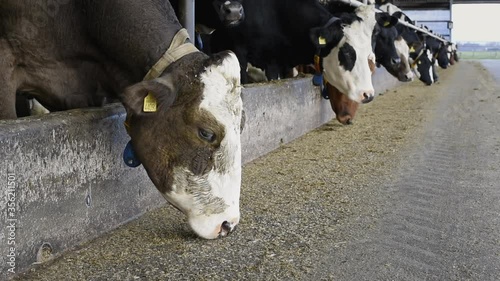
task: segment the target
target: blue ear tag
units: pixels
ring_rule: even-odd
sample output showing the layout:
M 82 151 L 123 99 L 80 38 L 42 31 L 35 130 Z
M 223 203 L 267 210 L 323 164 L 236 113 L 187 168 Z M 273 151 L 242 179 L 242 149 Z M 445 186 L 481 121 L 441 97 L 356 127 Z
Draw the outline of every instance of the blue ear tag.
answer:
M 323 78 L 322 73 L 316 73 L 318 74 L 314 74 L 313 79 L 313 85 L 318 86 L 324 85 L 323 84 Z
M 203 50 L 203 41 L 200 34 L 199 33 L 195 33 L 195 43 L 196 47 L 200 50 Z
M 321 89 L 321 94 L 323 98 L 327 100 L 329 99 L 328 90 L 327 90 L 328 88 L 324 86 L 322 86 Z
M 137 158 L 133 149 L 131 141 L 129 141 L 126 146 L 123 153 L 123 159 L 126 165 L 133 168 L 137 167 L 142 164 L 141 163 Z

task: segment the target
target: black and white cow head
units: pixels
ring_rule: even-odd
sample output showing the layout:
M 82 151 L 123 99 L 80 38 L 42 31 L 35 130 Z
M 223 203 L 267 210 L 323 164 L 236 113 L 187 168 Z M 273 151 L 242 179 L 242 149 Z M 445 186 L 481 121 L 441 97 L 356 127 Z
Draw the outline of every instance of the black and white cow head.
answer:
M 450 65 L 454 65 L 457 61 L 458 57 L 457 56 L 457 51 L 456 44 L 450 42 L 448 45 L 447 50 L 448 54 L 448 58 L 450 62 Z
M 441 68 L 446 69 L 450 63 L 450 55 L 451 50 L 450 46 L 446 43 L 442 43 L 440 47 L 438 52 L 437 57 L 438 64 Z
M 241 180 L 241 156 L 240 133 L 242 114 L 242 107 L 239 62 L 232 52 L 219 53 L 209 57 L 199 51 L 185 56 L 170 65 L 159 78 L 141 82 L 127 88 L 121 98 L 127 112 L 127 130 L 137 157 L 143 165 L 152 181 L 168 202 L 187 215 L 189 224 L 196 234 L 204 238 L 211 239 L 227 235 L 238 223 L 240 218 L 239 203 Z M 157 110 L 153 112 L 144 112 L 144 100 L 148 93 L 152 94 L 157 104 Z
M 377 24 L 382 27 L 390 27 L 394 25 L 397 20 L 393 18 L 386 13 L 376 13 L 373 5 L 367 5 L 356 8 L 355 13 L 350 14 L 344 13 L 340 18 L 329 25 L 311 30 L 311 36 L 313 41 L 321 51 L 321 55 L 323 58 L 323 74 L 326 80 L 341 92 L 347 95 L 349 99 L 358 103 L 367 103 L 374 99 L 374 89 L 371 77 L 373 69 L 375 65 L 375 55 L 373 51 L 372 40 L 373 34 Z
M 384 66 L 388 72 L 402 82 L 408 82 L 413 80 L 414 76 L 413 72 L 412 72 L 410 64 L 409 49 L 408 45 L 402 36 L 398 36 L 394 42 L 395 48 L 400 60 L 399 64 L 393 64 L 386 66 Z
M 432 54 L 425 44 L 420 44 L 416 43 L 410 47 L 410 63 L 412 70 L 419 79 L 421 81 L 426 85 L 430 85 L 434 83 L 433 66 L 433 61 Z
M 377 25 L 373 37 L 374 47 L 374 51 L 376 58 L 377 64 L 381 64 L 386 68 L 397 69 L 401 61 L 400 57 L 396 48 L 395 42 L 399 35 L 397 29 L 393 26 L 389 28 L 382 28 Z
M 444 68 L 448 68 L 447 67 L 449 63 L 448 57 L 446 51 L 446 47 L 443 41 L 440 40 L 431 36 L 426 36 L 426 44 L 428 49 L 429 49 L 433 56 L 433 62 L 437 61 L 440 67 Z

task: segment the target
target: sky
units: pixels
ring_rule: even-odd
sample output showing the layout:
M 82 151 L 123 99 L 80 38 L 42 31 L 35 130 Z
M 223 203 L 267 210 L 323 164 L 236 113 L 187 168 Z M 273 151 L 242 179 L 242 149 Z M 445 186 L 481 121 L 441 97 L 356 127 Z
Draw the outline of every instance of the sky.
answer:
M 461 41 L 465 41 L 500 42 L 500 32 L 498 29 L 500 26 L 500 4 L 454 4 L 452 7 L 452 18 L 453 24 L 452 35 L 452 39 L 454 42 Z

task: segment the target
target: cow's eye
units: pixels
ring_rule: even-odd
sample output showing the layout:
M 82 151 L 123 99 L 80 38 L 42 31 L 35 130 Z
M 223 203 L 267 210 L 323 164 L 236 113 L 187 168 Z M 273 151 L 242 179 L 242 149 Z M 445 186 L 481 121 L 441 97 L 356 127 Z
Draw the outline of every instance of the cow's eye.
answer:
M 198 134 L 201 139 L 211 143 L 211 142 L 215 141 L 215 134 L 209 130 L 201 129 L 201 128 L 198 130 Z

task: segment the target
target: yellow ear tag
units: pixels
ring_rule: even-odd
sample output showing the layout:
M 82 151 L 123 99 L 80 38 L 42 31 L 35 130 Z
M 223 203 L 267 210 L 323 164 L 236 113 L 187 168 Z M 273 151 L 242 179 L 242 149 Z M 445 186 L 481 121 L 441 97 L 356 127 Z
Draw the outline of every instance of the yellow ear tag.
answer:
M 155 97 L 149 92 L 147 96 L 144 98 L 143 111 L 146 112 L 156 112 L 157 110 L 157 103 Z
M 383 26 L 386 27 L 392 23 L 389 21 L 385 21 L 387 22 L 384 22 Z
M 409 49 L 409 52 L 415 52 L 415 50 L 413 46 Z
M 326 45 L 326 39 L 324 37 L 320 36 L 318 39 L 319 46 L 320 45 Z

